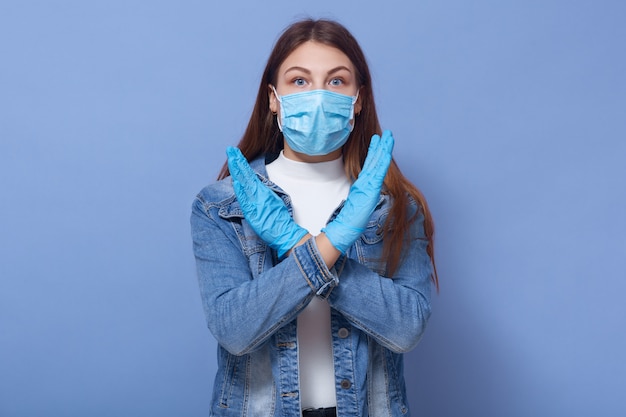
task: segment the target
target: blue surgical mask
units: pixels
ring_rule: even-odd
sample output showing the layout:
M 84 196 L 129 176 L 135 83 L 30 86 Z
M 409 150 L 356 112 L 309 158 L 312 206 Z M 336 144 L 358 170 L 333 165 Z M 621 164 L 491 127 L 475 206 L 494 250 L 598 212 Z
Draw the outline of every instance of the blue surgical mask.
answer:
M 294 151 L 308 155 L 326 155 L 338 149 L 345 144 L 353 127 L 352 121 L 354 114 L 354 104 L 359 96 L 349 96 L 325 90 L 315 90 L 281 96 L 278 95 L 274 87 L 272 86 L 275 94 L 280 103 L 280 117 L 278 121 L 279 126 L 290 148 Z

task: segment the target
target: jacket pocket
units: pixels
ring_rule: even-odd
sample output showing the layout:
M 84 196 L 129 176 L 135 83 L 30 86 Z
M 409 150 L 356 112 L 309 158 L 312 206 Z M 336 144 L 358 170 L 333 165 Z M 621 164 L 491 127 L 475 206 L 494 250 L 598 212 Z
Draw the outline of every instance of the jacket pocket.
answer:
M 254 231 L 243 217 L 229 218 L 232 227 L 234 229 L 240 244 L 243 251 L 248 260 L 251 271 L 255 277 L 263 271 L 266 260 L 266 255 L 269 253 L 268 246 Z
M 355 246 L 359 262 L 366 266 L 371 270 L 382 276 L 385 276 L 386 264 L 383 259 L 383 240 L 384 224 L 387 212 L 385 211 L 376 211 L 372 217 L 361 237 L 355 244 Z

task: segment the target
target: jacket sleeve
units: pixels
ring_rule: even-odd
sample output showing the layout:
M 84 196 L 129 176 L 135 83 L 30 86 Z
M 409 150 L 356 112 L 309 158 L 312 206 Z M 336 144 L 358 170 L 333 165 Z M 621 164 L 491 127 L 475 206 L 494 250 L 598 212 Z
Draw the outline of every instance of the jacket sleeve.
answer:
M 329 296 L 331 307 L 337 310 L 355 326 L 373 337 L 382 345 L 395 352 L 407 352 L 417 345 L 424 331 L 431 312 L 430 303 L 432 263 L 426 251 L 427 245 L 423 230 L 424 216 L 420 215 L 411 225 L 409 246 L 393 277 L 388 278 L 381 275 L 384 268 L 379 266 L 385 263 L 371 259 L 382 255 L 382 243 L 375 245 L 368 242 L 368 236 L 358 242 L 340 270 L 340 283 Z M 375 239 L 377 224 L 364 233 L 370 233 L 370 238 Z
M 338 281 L 337 275 L 326 267 L 318 252 L 313 239 L 298 247 L 286 258 L 275 266 L 259 267 L 260 273 L 253 273 L 249 257 L 251 251 L 261 252 L 255 262 L 264 262 L 265 256 L 271 256 L 270 251 L 262 241 L 242 246 L 241 239 L 252 239 L 242 232 L 242 221 L 218 217 L 216 208 L 198 196 L 192 206 L 191 231 L 201 297 L 208 327 L 220 345 L 234 355 L 242 355 L 255 350 L 273 333 L 294 319 L 316 294 L 327 297 Z

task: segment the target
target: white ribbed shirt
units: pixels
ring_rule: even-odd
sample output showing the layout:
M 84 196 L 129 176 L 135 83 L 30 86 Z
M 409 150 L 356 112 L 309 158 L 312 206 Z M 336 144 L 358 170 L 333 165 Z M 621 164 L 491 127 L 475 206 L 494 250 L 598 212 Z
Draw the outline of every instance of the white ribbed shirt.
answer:
M 342 157 L 332 161 L 316 163 L 299 162 L 288 159 L 281 152 L 278 158 L 266 166 L 269 179 L 283 189 L 291 198 L 295 222 L 313 235 L 319 234 L 333 212 L 347 196 L 351 185 L 345 173 Z M 330 321 L 330 307 L 326 301 L 315 296 L 310 303 L 300 314 L 297 319 L 299 363 L 299 377 L 301 404 L 302 408 L 336 407 L 335 384 Z

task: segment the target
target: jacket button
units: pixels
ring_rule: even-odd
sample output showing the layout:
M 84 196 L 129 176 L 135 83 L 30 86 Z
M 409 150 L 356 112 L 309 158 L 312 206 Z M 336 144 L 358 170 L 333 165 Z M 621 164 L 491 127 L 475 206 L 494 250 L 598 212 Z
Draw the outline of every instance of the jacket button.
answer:
M 343 380 L 342 380 L 340 384 L 341 388 L 345 389 L 349 389 L 351 386 L 351 382 L 349 380 L 345 379 Z
M 340 328 L 338 331 L 338 336 L 341 338 L 347 338 L 349 335 L 349 330 L 345 328 Z

